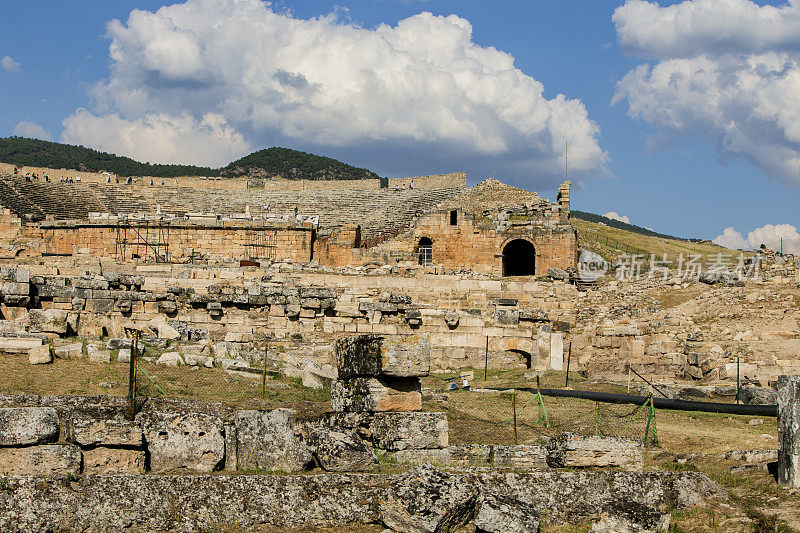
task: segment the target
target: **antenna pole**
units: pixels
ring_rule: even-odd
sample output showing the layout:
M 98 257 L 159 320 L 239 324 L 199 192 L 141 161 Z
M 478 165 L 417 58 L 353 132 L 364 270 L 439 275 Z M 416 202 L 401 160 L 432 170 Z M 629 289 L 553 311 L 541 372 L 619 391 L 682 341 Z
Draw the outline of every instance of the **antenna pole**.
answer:
M 565 181 L 567 180 L 568 172 L 568 143 L 569 142 L 565 141 L 565 176 L 564 174 Z

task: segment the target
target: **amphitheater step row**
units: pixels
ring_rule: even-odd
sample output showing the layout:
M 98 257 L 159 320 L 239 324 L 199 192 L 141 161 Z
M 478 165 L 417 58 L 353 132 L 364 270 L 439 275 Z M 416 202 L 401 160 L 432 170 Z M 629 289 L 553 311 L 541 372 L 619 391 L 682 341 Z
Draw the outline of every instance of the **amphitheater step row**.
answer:
M 225 216 L 244 213 L 248 208 L 253 217 L 267 212 L 275 214 L 293 214 L 296 210 L 300 215 L 319 216 L 320 227 L 333 227 L 345 224 L 361 224 L 364 240 L 373 240 L 394 234 L 408 226 L 412 218 L 461 193 L 464 189 L 456 188 L 416 190 L 325 190 L 285 191 L 205 189 L 199 190 L 182 187 L 105 184 L 77 184 L 29 182 L 17 177 L 0 178 L 0 204 L 19 216 L 40 219 L 50 216 L 56 219 L 88 219 L 88 212 L 108 212 L 112 214 L 153 214 L 159 210 L 165 214 L 183 216 L 189 213 L 213 213 Z

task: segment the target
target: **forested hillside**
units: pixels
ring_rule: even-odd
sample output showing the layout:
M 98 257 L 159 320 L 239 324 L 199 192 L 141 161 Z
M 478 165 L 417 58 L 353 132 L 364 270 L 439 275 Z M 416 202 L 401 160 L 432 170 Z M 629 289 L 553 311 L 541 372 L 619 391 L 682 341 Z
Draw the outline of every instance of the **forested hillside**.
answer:
M 369 170 L 355 167 L 331 158 L 290 149 L 273 147 L 255 152 L 219 169 L 186 165 L 142 163 L 127 157 L 102 152 L 85 147 L 18 137 L 0 138 L 0 162 L 21 166 L 27 166 L 71 169 L 93 172 L 107 171 L 123 177 L 130 176 L 176 177 L 181 176 L 270 177 L 278 176 L 288 179 L 337 180 L 378 179 L 379 175 Z
M 352 166 L 331 158 L 285 148 L 274 147 L 255 152 L 229 164 L 220 171 L 223 176 L 234 177 L 242 176 L 265 177 L 274 177 L 278 176 L 289 179 L 336 180 L 376 179 L 380 176 L 369 170 Z

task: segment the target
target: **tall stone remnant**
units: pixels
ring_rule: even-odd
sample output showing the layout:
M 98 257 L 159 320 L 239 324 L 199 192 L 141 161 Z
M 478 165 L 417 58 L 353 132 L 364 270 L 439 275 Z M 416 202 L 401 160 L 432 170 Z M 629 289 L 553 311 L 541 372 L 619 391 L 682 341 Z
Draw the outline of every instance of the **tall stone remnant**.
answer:
M 778 484 L 789 487 L 800 487 L 800 376 L 788 375 L 780 375 L 778 381 Z
M 430 338 L 426 335 L 394 335 L 390 336 L 368 335 L 359 335 L 340 339 L 333 344 L 338 367 L 339 379 L 332 382 L 331 393 L 332 410 L 339 412 L 404 412 L 420 410 L 422 405 L 420 377 L 428 375 L 430 368 Z

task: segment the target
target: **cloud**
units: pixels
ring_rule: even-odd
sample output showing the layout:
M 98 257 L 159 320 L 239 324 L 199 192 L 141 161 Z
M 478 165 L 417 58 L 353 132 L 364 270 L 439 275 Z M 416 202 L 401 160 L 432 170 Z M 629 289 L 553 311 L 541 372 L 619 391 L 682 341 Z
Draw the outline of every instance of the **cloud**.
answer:
M 788 224 L 781 224 L 775 225 L 768 224 L 750 231 L 746 239 L 732 227 L 725 228 L 722 234 L 711 241 L 727 248 L 751 250 L 758 249 L 763 244 L 774 250 L 781 250 L 781 238 L 784 252 L 800 254 L 800 234 L 795 226 Z
M 742 156 L 769 176 L 790 187 L 800 187 L 800 108 L 795 104 L 800 85 L 800 4 L 794 2 L 782 7 L 760 6 L 745 0 L 690 0 L 668 7 L 639 0 L 629 0 L 616 10 L 613 17 L 620 42 L 624 50 L 658 60 L 654 65 L 642 64 L 627 73 L 618 83 L 613 103 L 627 102 L 629 116 L 647 121 L 656 127 L 657 134 L 650 145 L 668 144 L 672 139 L 683 137 L 703 137 L 714 143 L 722 157 Z
M 724 247 L 735 250 L 740 249 L 751 249 L 751 248 L 741 234 L 732 227 L 728 227 L 724 229 L 722 234 L 712 239 L 712 242 Z
M 85 144 L 101 150 L 125 154 L 140 161 L 170 163 L 183 163 L 190 161 L 198 165 L 215 167 L 228 160 L 230 154 L 245 154 L 251 149 L 241 135 L 228 125 L 223 117 L 210 113 L 203 116 L 199 121 L 186 114 L 175 116 L 159 114 L 148 114 L 134 120 L 125 120 L 114 114 L 97 117 L 84 109 L 80 109 L 63 121 L 64 129 L 63 137 L 65 142 L 73 144 Z
M 10 56 L 6 55 L 0 59 L 0 67 L 10 72 L 15 72 L 19 70 L 21 65 Z
M 601 215 L 607 218 L 615 220 L 629 224 L 631 223 L 629 217 L 618 214 L 617 212 L 612 211 Z
M 102 124 L 112 139 L 124 139 L 119 132 L 142 120 L 170 122 L 183 115 L 199 120 L 209 112 L 219 116 L 250 145 L 258 148 L 275 144 L 333 149 L 340 152 L 360 152 L 374 164 L 401 168 L 408 173 L 421 172 L 420 163 L 458 167 L 465 161 L 478 161 L 503 173 L 530 178 L 533 171 L 555 182 L 563 165 L 564 141 L 570 142 L 570 168 L 578 179 L 590 177 L 602 169 L 606 156 L 598 143 L 599 131 L 582 102 L 559 95 L 547 100 L 541 83 L 516 68 L 510 54 L 474 43 L 470 22 L 455 15 L 445 17 L 422 13 L 389 25 L 365 29 L 331 16 L 303 19 L 273 11 L 269 4 L 254 0 L 190 0 L 183 4 L 163 7 L 155 12 L 133 10 L 125 23 L 114 21 L 109 24 L 111 75 L 94 89 L 92 111 L 81 111 L 77 121 L 69 117 L 72 140 L 88 142 L 80 123 Z M 160 140 L 141 135 L 137 151 L 146 151 Z M 108 149 L 131 151 L 133 144 L 107 141 Z M 242 154 L 232 149 L 220 162 Z M 177 153 L 189 162 L 196 152 Z
M 31 138 L 49 141 L 52 140 L 52 135 L 41 126 L 33 122 L 26 121 L 22 121 L 17 123 L 12 132 L 14 135 L 22 137 Z
M 690 0 L 662 8 L 658 3 L 641 0 L 629 0 L 616 9 L 612 17 L 622 49 L 628 53 L 649 58 L 691 57 L 706 53 L 727 54 L 736 52 L 753 53 L 781 50 L 795 52 L 800 49 L 800 2 L 793 0 L 782 6 L 761 6 L 749 0 Z

